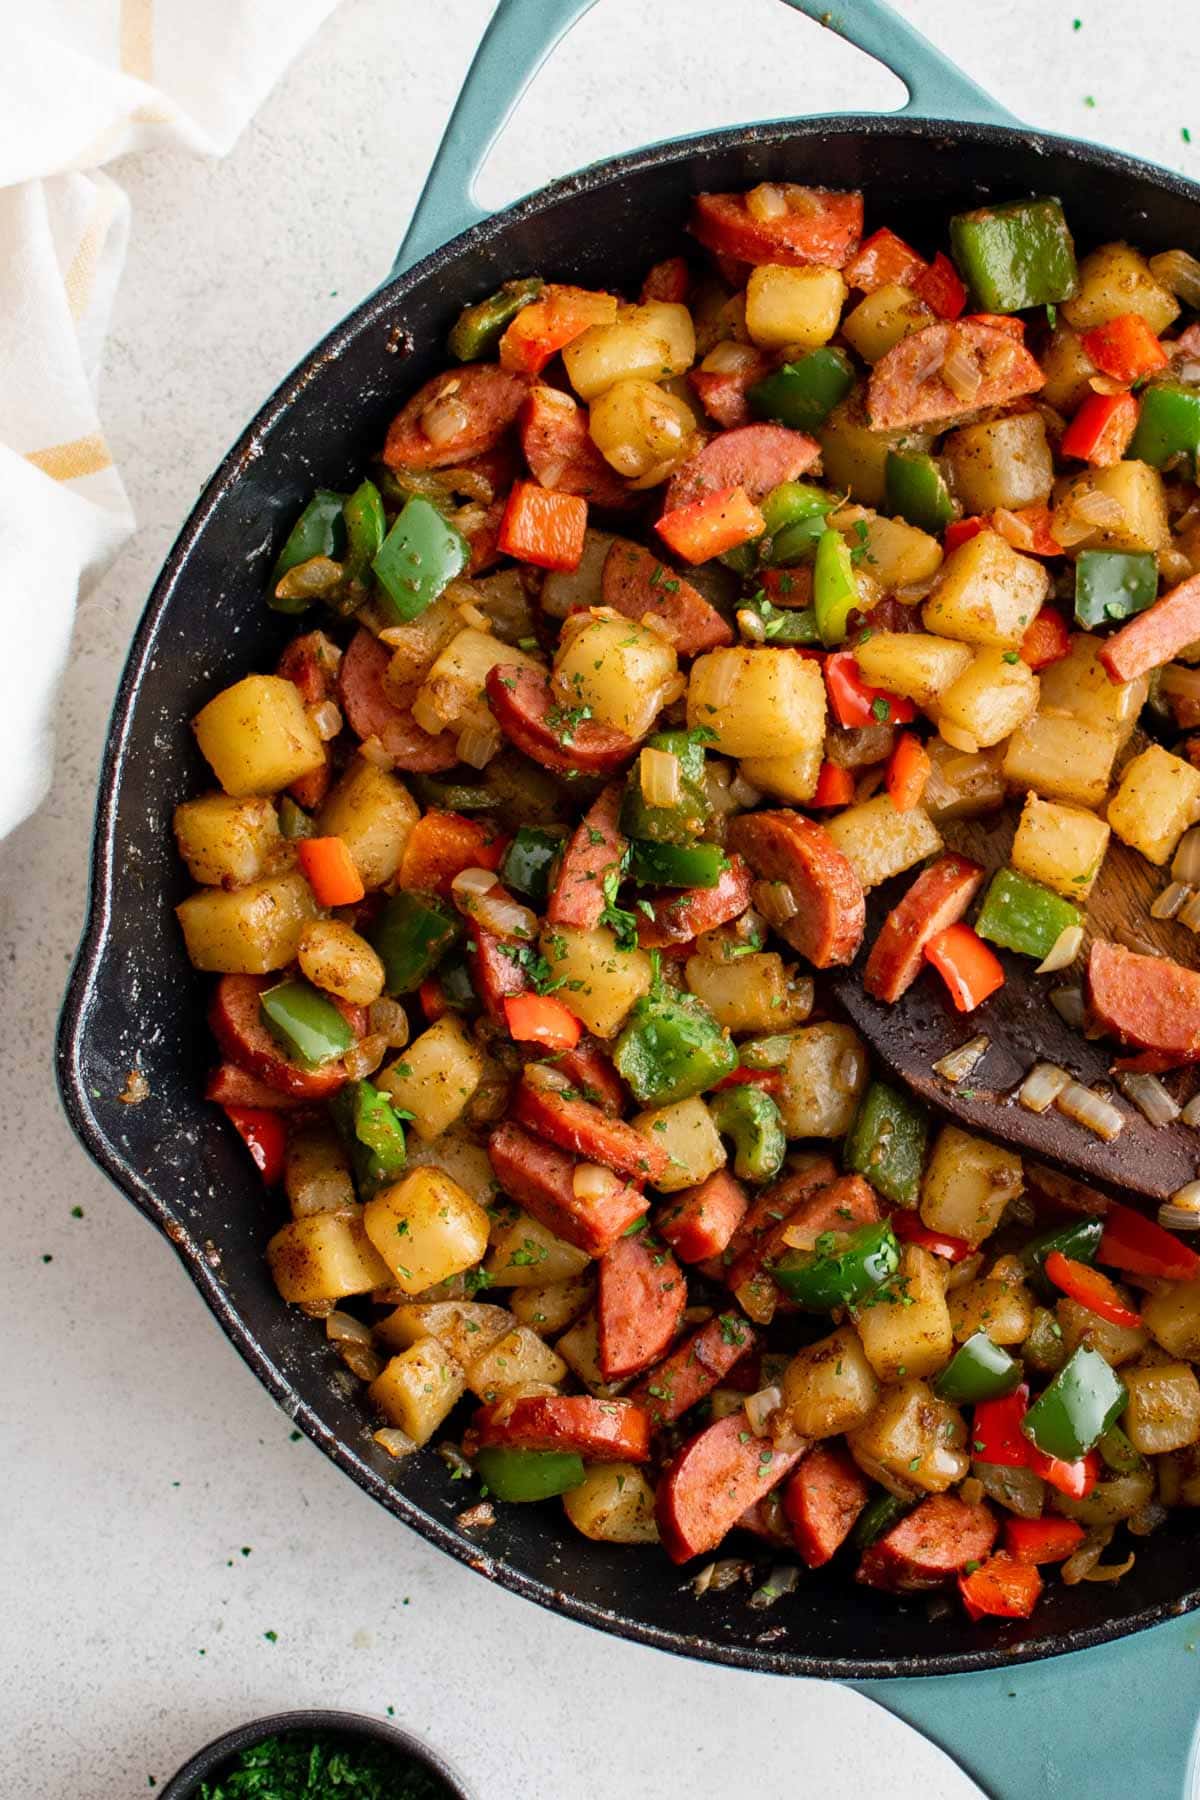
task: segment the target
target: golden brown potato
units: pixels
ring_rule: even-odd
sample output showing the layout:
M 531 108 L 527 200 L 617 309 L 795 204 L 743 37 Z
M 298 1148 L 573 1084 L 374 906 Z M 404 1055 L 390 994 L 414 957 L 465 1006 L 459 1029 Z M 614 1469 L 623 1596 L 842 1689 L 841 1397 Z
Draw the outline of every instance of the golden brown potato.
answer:
M 398 777 L 355 755 L 325 801 L 316 819 L 317 835 L 340 837 L 346 843 L 362 882 L 369 891 L 388 885 L 398 872 L 409 835 L 421 812 Z
M 1068 1355 L 1082 1344 L 1095 1349 L 1113 1366 L 1117 1367 L 1142 1353 L 1150 1342 L 1147 1329 L 1114 1324 L 1077 1301 L 1064 1297 L 1057 1302 L 1055 1310 L 1064 1349 Z M 1125 1304 L 1136 1310 L 1136 1302 L 1126 1289 L 1118 1288 Z
M 1149 676 L 1143 676 L 1127 683 L 1112 682 L 1098 656 L 1103 640 L 1093 634 L 1080 633 L 1072 636 L 1068 655 L 1040 670 L 1041 691 L 1040 708 L 1047 712 L 1062 711 L 1097 729 L 1116 729 L 1122 744 L 1132 732 L 1148 696 Z
M 402 1351 L 423 1340 L 436 1339 L 456 1362 L 465 1368 L 511 1330 L 517 1321 L 505 1307 L 462 1300 L 403 1303 L 375 1325 L 375 1336 L 389 1350 Z
M 711 747 L 718 753 L 740 758 L 775 758 L 810 752 L 824 741 L 826 712 L 825 690 L 819 666 L 785 648 L 721 648 L 698 657 L 692 667 L 687 696 L 688 725 L 691 729 L 706 728 L 716 734 Z
M 853 1325 L 844 1324 L 830 1335 L 800 1350 L 788 1363 L 782 1382 L 783 1405 L 788 1411 L 794 1431 L 803 1437 L 816 1439 L 840 1434 L 864 1423 L 874 1409 L 880 1393 L 879 1382 Z
M 565 1378 L 568 1369 L 560 1356 L 528 1328 L 518 1325 L 472 1361 L 467 1370 L 467 1384 L 476 1396 L 486 1402 L 531 1384 L 540 1384 L 544 1392 Z
M 551 683 L 557 701 L 566 715 L 590 707 L 590 716 L 636 739 L 651 729 L 664 702 L 676 687 L 677 663 L 675 649 L 659 633 L 620 617 L 602 617 L 579 614 L 566 623 L 557 652 Z
M 847 290 L 839 271 L 817 266 L 801 267 L 761 264 L 752 269 L 747 286 L 745 310 L 746 328 L 751 340 L 762 348 L 777 349 L 794 346 L 805 351 L 824 345 L 836 332 Z
M 1065 417 L 1070 417 L 1091 394 L 1090 380 L 1096 373 L 1095 367 L 1084 351 L 1078 335 L 1070 326 L 1060 320 L 1050 335 L 1040 359 L 1046 379 L 1040 397 Z
M 559 1238 L 547 1227 L 523 1212 L 518 1212 L 515 1217 L 505 1216 L 492 1226 L 490 1246 L 485 1267 L 491 1285 L 518 1288 L 542 1289 L 550 1283 L 574 1280 L 583 1273 L 590 1261 L 587 1253 Z
M 405 1175 L 400 1181 L 382 1189 L 365 1206 L 363 1223 L 369 1239 L 391 1272 L 391 1283 L 412 1296 L 477 1264 L 488 1248 L 489 1216 L 474 1200 L 442 1171 L 421 1167 Z
M 841 1137 L 848 1131 L 869 1076 L 868 1058 L 861 1039 L 850 1026 L 834 1022 L 822 1022 L 797 1031 L 791 1038 L 781 1075 L 778 1105 L 788 1138 Z
M 1091 811 L 1043 800 L 1031 792 L 1026 799 L 1012 847 L 1011 863 L 1018 871 L 1074 900 L 1085 901 L 1102 863 L 1109 839 L 1109 827 Z
M 821 742 L 784 756 L 767 756 L 741 759 L 740 772 L 751 786 L 765 793 L 793 804 L 803 804 L 814 797 L 819 779 L 824 746 Z
M 1001 768 L 1006 783 L 1018 790 L 1032 789 L 1048 798 L 1087 807 L 1099 806 L 1105 797 L 1120 739 L 1115 728 L 1097 728 L 1069 715 L 1038 711 L 1014 732 L 1004 748 Z
M 299 870 L 290 870 L 233 890 L 204 888 L 191 895 L 176 908 L 189 958 L 195 967 L 206 972 L 260 974 L 283 968 L 295 959 L 303 933 L 319 912 L 310 887 Z
M 325 748 L 306 712 L 298 689 L 290 680 L 274 675 L 250 675 L 214 696 L 193 721 L 198 744 L 226 793 L 236 797 L 274 794 L 325 765 Z
M 863 1471 L 901 1499 L 914 1499 L 925 1493 L 943 1492 L 964 1478 L 969 1468 L 966 1426 L 958 1409 L 937 1397 L 923 1380 L 907 1379 L 896 1386 L 885 1388 L 875 1409 L 863 1424 L 847 1434 L 847 1446 Z
M 886 792 L 844 809 L 827 822 L 828 834 L 852 865 L 864 889 L 868 889 L 912 867 L 942 848 L 942 837 L 921 805 L 899 813 Z
M 1157 337 L 1179 316 L 1180 308 L 1173 294 L 1156 280 L 1146 260 L 1128 244 L 1118 242 L 1100 247 L 1084 257 L 1079 267 L 1079 284 L 1076 294 L 1061 309 L 1068 324 L 1080 333 L 1130 313 L 1140 314 Z
M 434 735 L 446 728 L 458 731 L 473 727 L 482 731 L 495 724 L 486 700 L 485 683 L 489 670 L 500 663 L 541 670 L 544 664 L 491 633 L 466 626 L 437 654 L 412 704 L 413 717 L 422 729 Z
M 955 1346 L 939 1259 L 919 1246 L 904 1246 L 897 1274 L 855 1310 L 855 1324 L 867 1358 L 880 1382 L 889 1383 L 906 1376 L 922 1378 L 933 1374 L 946 1364 Z
M 591 1304 L 595 1286 L 585 1273 L 581 1275 L 548 1283 L 542 1286 L 513 1289 L 510 1302 L 516 1319 L 543 1337 L 555 1335 L 566 1330 Z
M 680 303 L 651 302 L 619 308 L 612 323 L 592 325 L 566 347 L 562 357 L 572 384 L 581 399 L 591 402 L 619 381 L 632 378 L 657 379 L 683 373 L 693 364 L 696 351 L 695 334 L 689 310 Z
M 322 1212 L 295 1219 L 281 1228 L 269 1241 L 266 1254 L 271 1272 L 283 1300 L 293 1303 L 310 1305 L 339 1299 L 389 1284 L 391 1273 L 366 1236 L 361 1206 L 335 1213 Z
M 1026 630 L 1039 611 L 1049 592 L 1049 576 L 1043 564 L 1021 555 L 992 530 L 983 530 L 953 551 L 944 562 L 933 591 L 924 608 L 924 622 L 929 632 L 974 644 L 1019 651 Z
M 1200 820 L 1200 772 L 1189 763 L 1154 744 L 1126 764 L 1117 790 L 1107 809 L 1108 823 L 1120 838 L 1158 866 L 1167 863 L 1182 833 Z
M 1157 1343 L 1172 1356 L 1190 1361 L 1200 1360 L 1200 1279 L 1168 1283 L 1146 1300 L 1142 1308 L 1143 1322 Z
M 941 695 L 969 668 L 972 658 L 971 647 L 955 640 L 920 632 L 906 633 L 877 630 L 855 647 L 854 654 L 864 681 L 910 700 L 927 712 L 937 707 Z
M 1170 534 L 1164 484 L 1158 470 L 1143 462 L 1126 460 L 1109 467 L 1060 478 L 1054 486 L 1055 522 L 1051 530 L 1058 536 L 1056 525 L 1061 519 L 1068 529 L 1059 540 L 1070 543 L 1072 553 L 1090 548 L 1161 552 L 1169 546 Z M 1110 522 L 1093 525 L 1082 538 L 1075 535 L 1082 520 L 1075 507 L 1081 499 L 1097 494 L 1109 498 L 1118 509 Z
M 905 337 L 934 322 L 934 315 L 912 290 L 897 283 L 888 283 L 868 294 L 845 316 L 841 333 L 858 355 L 869 364 L 873 364 Z
M 298 946 L 297 955 L 302 973 L 316 986 L 353 1004 L 369 1005 L 383 994 L 384 966 L 371 946 L 350 926 L 339 919 L 316 920 L 306 928 Z
M 968 514 L 983 514 L 998 509 L 1016 510 L 1048 500 L 1054 480 L 1053 459 L 1041 413 L 1031 411 L 963 427 L 949 434 L 942 449 L 949 464 L 954 491 Z
M 948 1295 L 948 1306 L 955 1339 L 962 1342 L 982 1329 L 997 1345 L 1010 1346 L 1024 1343 L 1032 1328 L 1035 1308 L 1033 1298 L 1025 1282 L 1023 1270 L 1017 1257 L 998 1258 L 987 1276 L 954 1288 Z
M 369 1400 L 392 1424 L 405 1432 L 419 1446 L 428 1442 L 466 1389 L 464 1370 L 435 1338 L 430 1337 L 419 1341 L 390 1360 L 368 1390 Z
M 692 452 L 696 442 L 696 420 L 688 404 L 650 380 L 638 378 L 618 381 L 591 404 L 589 434 L 607 462 L 621 475 L 643 487 L 658 485 Z
M 347 1153 L 338 1132 L 326 1119 L 290 1129 L 286 1147 L 284 1185 L 294 1218 L 302 1218 L 316 1213 L 345 1211 L 356 1206 L 356 1194 Z
M 938 539 L 899 518 L 889 517 L 858 505 L 847 505 L 829 516 L 829 524 L 846 538 L 852 550 L 863 550 L 859 567 L 870 575 L 882 593 L 892 593 L 929 582 L 943 561 L 943 551 Z
M 180 804 L 174 812 L 174 829 L 179 851 L 194 881 L 205 886 L 238 887 L 265 877 L 283 856 L 286 848 L 272 800 L 262 797 L 234 798 L 214 792 Z
M 813 992 L 811 980 L 797 977 L 776 952 L 764 952 L 727 960 L 698 954 L 688 958 L 685 970 L 688 989 L 702 1001 L 720 1025 L 735 1033 L 782 1030 L 805 1019 L 812 1008 Z
M 834 410 L 816 434 L 821 445 L 825 481 L 832 492 L 848 492 L 854 500 L 867 507 L 878 508 L 886 502 L 886 467 L 888 452 L 893 449 L 928 450 L 934 439 L 927 433 L 873 431 L 867 423 L 862 390 L 857 389 Z
M 583 1483 L 563 1494 L 563 1505 L 572 1523 L 585 1536 L 596 1541 L 626 1545 L 659 1542 L 655 1517 L 654 1492 L 641 1469 L 633 1464 L 619 1462 L 588 1464 Z
M 971 754 L 961 751 L 939 737 L 933 737 L 926 746 L 932 767 L 923 796 L 923 804 L 934 824 L 939 826 L 949 819 L 978 817 L 995 810 L 1005 802 L 1006 790 L 1001 771 L 1001 757 L 998 748 Z
M 1015 651 L 986 646 L 977 652 L 967 669 L 938 699 L 937 718 L 941 736 L 967 754 L 996 746 L 1033 715 L 1038 706 L 1039 679 Z
M 457 1017 L 449 1011 L 406 1047 L 397 1059 L 375 1077 L 376 1084 L 400 1107 L 412 1115 L 412 1129 L 428 1143 L 438 1138 L 462 1116 L 486 1073 L 484 1059 Z
M 637 1114 L 632 1121 L 633 1127 L 671 1158 L 667 1173 L 655 1184 L 662 1192 L 672 1192 L 697 1184 L 725 1164 L 726 1152 L 707 1107 L 698 1095 L 687 1099 Z
M 950 1124 L 939 1132 L 922 1179 L 920 1205 L 921 1221 L 931 1230 L 962 1238 L 975 1248 L 996 1229 L 1008 1201 L 1022 1192 L 1024 1184 L 1021 1160 L 1015 1152 L 972 1135 Z
M 591 1032 L 605 1040 L 616 1035 L 634 1003 L 650 989 L 652 968 L 647 954 L 639 949 L 621 950 L 612 931 L 602 925 L 591 931 L 565 927 L 547 927 L 541 934 L 541 950 L 550 966 L 552 975 L 564 983 L 557 995 Z

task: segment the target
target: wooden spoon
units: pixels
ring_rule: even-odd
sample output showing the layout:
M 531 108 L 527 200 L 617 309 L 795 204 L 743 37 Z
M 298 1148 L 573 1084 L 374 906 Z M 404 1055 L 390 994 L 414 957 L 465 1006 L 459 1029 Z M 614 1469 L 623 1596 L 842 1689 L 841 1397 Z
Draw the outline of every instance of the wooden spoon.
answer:
M 1050 992 L 1077 979 L 1071 970 L 1039 977 L 1030 958 L 1000 950 L 1006 984 L 970 1014 L 957 1013 L 938 974 L 927 968 L 901 999 L 891 1005 L 873 999 L 861 985 L 861 965 L 888 912 L 915 876 L 909 872 L 868 895 L 866 942 L 855 963 L 831 983 L 839 1005 L 883 1065 L 919 1099 L 965 1128 L 1004 1141 L 1087 1182 L 1129 1191 L 1161 1202 L 1200 1174 L 1200 1130 L 1177 1122 L 1155 1127 L 1117 1090 L 1110 1095 L 1126 1118 L 1117 1138 L 1108 1142 L 1054 1108 L 1037 1115 L 1017 1103 L 1016 1092 L 1035 1061 L 1058 1064 L 1086 1086 L 1111 1082 L 1111 1063 L 1121 1050 L 1110 1041 L 1091 1041 L 1065 1023 L 1048 999 Z M 1149 909 L 1166 876 L 1114 836 L 1088 904 L 1081 968 L 1090 937 L 1111 939 L 1141 953 L 1161 954 L 1177 962 L 1195 963 L 1196 939 L 1183 925 L 1151 918 Z M 1014 817 L 999 813 L 982 819 L 946 821 L 943 831 L 947 847 L 973 859 L 991 872 L 1007 863 L 1015 826 Z M 933 1063 L 980 1034 L 988 1037 L 989 1047 L 968 1077 L 956 1084 L 935 1073 Z M 1197 1089 L 1198 1073 L 1188 1068 L 1164 1078 L 1180 1105 Z

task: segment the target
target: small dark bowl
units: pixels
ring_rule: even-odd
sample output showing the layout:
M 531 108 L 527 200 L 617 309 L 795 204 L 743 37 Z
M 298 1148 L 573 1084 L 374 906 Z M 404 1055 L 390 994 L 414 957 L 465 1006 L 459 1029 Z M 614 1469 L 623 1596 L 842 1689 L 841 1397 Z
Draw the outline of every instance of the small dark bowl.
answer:
M 314 1710 L 283 1713 L 255 1719 L 223 1734 L 194 1754 L 161 1791 L 160 1800 L 194 1800 L 201 1782 L 217 1776 L 238 1752 L 271 1736 L 295 1732 L 323 1732 L 380 1743 L 411 1759 L 445 1784 L 448 1795 L 457 1800 L 476 1800 L 475 1796 L 439 1754 L 399 1727 L 368 1715 L 332 1710 Z

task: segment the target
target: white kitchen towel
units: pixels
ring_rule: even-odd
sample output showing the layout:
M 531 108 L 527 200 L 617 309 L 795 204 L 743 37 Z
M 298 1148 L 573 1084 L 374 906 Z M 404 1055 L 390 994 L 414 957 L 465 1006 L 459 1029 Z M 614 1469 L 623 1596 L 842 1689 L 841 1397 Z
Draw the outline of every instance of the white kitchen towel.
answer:
M 124 260 L 129 228 L 128 198 L 100 167 L 123 153 L 170 146 L 223 155 L 306 38 L 331 11 L 337 0 L 43 0 L 21 19 L 1 4 L 6 50 L 0 62 L 0 612 L 9 646 L 0 678 L 0 838 L 38 806 L 50 783 L 55 693 L 67 656 L 77 595 L 103 572 L 134 526 L 129 500 L 105 440 L 95 394 L 109 318 Z

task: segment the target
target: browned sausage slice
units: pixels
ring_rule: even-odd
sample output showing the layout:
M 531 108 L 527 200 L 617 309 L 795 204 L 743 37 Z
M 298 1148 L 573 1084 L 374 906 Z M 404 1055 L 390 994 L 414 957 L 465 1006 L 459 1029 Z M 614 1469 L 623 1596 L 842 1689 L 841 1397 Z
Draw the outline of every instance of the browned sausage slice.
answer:
M 684 578 L 641 545 L 622 539 L 615 539 L 604 562 L 602 581 L 603 603 L 638 624 L 648 613 L 660 621 L 678 653 L 688 658 L 733 642 L 734 632 L 719 612 Z
M 699 1184 L 674 1195 L 656 1220 L 656 1228 L 683 1262 L 696 1263 L 722 1255 L 747 1211 L 748 1197 L 745 1187 L 724 1169 L 716 1171 Z
M 748 1430 L 744 1414 L 733 1414 L 706 1428 L 684 1445 L 662 1477 L 656 1494 L 656 1516 L 662 1541 L 671 1559 L 678 1564 L 715 1548 L 744 1513 L 790 1473 L 807 1446 L 786 1452 L 772 1448 L 769 1440 L 756 1438 Z
M 333 1093 L 345 1083 L 347 1076 L 340 1059 L 309 1069 L 289 1060 L 261 1018 L 259 1005 L 261 993 L 280 979 L 276 976 L 224 975 L 217 982 L 209 1009 L 209 1025 L 224 1056 L 277 1092 L 297 1098 L 315 1100 Z M 362 1033 L 362 1009 L 340 1007 L 360 1037 Z
M 586 1395 L 527 1395 L 512 1399 L 502 1398 L 482 1407 L 475 1415 L 472 1428 L 481 1446 L 509 1446 L 533 1450 L 574 1452 L 591 1461 L 614 1461 L 645 1462 L 649 1457 L 650 1423 L 645 1409 L 627 1399 L 599 1399 Z
M 640 946 L 647 949 L 664 948 L 677 944 L 683 944 L 740 916 L 750 903 L 751 889 L 750 872 L 745 861 L 735 853 L 731 855 L 715 886 L 710 888 L 684 890 L 671 896 L 650 900 L 653 918 L 638 913 L 638 937 Z
M 535 761 L 560 774 L 607 774 L 616 771 L 637 752 L 637 743 L 623 733 L 590 719 L 577 722 L 556 700 L 546 674 L 522 665 L 497 665 L 488 671 L 485 684 L 489 705 L 503 733 L 516 748 Z
M 545 488 L 585 498 L 589 503 L 603 510 L 626 509 L 638 499 L 602 455 L 589 435 L 587 414 L 567 393 L 540 384 L 531 390 L 522 406 L 519 419 L 519 432 L 524 456 L 534 477 Z
M 515 1092 L 514 1118 L 548 1141 L 598 1163 L 635 1182 L 657 1183 L 668 1170 L 670 1159 L 667 1152 L 620 1119 L 611 1118 L 598 1107 L 574 1096 L 569 1084 L 556 1070 L 536 1063 L 527 1067 Z
M 750 424 L 752 420 L 747 395 L 748 389 L 764 378 L 771 369 L 771 358 L 762 352 L 748 354 L 740 368 L 728 371 L 697 368 L 688 372 L 688 379 L 708 415 L 726 430 Z
M 317 706 L 332 697 L 342 653 L 323 631 L 315 630 L 293 639 L 285 648 L 277 668 L 278 675 L 293 681 L 307 707 Z M 312 811 L 321 805 L 330 785 L 332 761 L 330 747 L 326 744 L 324 765 L 292 783 L 288 791 L 300 806 Z
M 338 684 L 340 703 L 348 723 L 361 740 L 376 739 L 397 768 L 413 772 L 432 773 L 451 768 L 458 760 L 455 734 L 447 731 L 432 737 L 418 726 L 410 711 L 396 706 L 386 692 L 383 679 L 392 655 L 387 646 L 362 627 L 356 633 L 342 659 Z
M 656 1430 L 673 1422 L 716 1388 L 737 1362 L 757 1348 L 758 1336 L 744 1320 L 730 1312 L 718 1318 L 711 1319 L 679 1343 L 672 1353 L 630 1391 L 629 1397 L 646 1409 Z
M 742 854 L 760 880 L 783 883 L 789 888 L 798 911 L 776 930 L 786 942 L 819 969 L 852 962 L 862 940 L 865 927 L 865 901 L 862 886 L 854 869 L 823 828 L 789 810 L 741 814 L 731 822 L 727 842 Z
M 990 1552 L 998 1530 L 992 1512 L 982 1503 L 972 1506 L 951 1494 L 931 1495 L 865 1551 L 855 1577 L 859 1582 L 894 1593 L 917 1592 L 939 1587 L 958 1574 L 969 1561 L 982 1561 Z
M 219 1064 L 209 1075 L 205 1088 L 205 1098 L 222 1106 L 236 1106 L 277 1110 L 291 1110 L 305 1104 L 301 1098 L 280 1092 L 232 1062 L 225 1061 Z
M 529 387 L 529 377 L 491 364 L 477 364 L 445 372 L 426 382 L 391 421 L 383 452 L 383 460 L 390 468 L 422 470 L 452 467 L 474 458 L 493 448 L 515 421 Z M 436 442 L 427 434 L 426 425 L 436 424 Z
M 882 430 L 912 427 L 935 420 L 947 420 L 988 407 L 1003 405 L 1041 389 L 1046 378 L 1034 356 L 1005 329 L 968 320 L 935 322 L 901 340 L 876 363 L 867 386 L 867 408 L 871 429 Z M 979 385 L 966 396 L 972 377 L 968 375 L 961 394 L 947 384 L 941 372 L 947 356 L 952 354 L 979 377 Z
M 471 941 L 468 962 L 472 983 L 489 1016 L 501 1024 L 506 1022 L 504 999 L 524 993 L 528 985 L 526 974 L 519 957 L 509 952 L 516 947 L 513 939 L 506 945 L 501 938 L 483 928 L 476 919 L 468 919 L 467 928 Z
M 741 486 L 752 501 L 759 500 L 782 482 L 793 480 L 812 469 L 821 456 L 818 442 L 805 434 L 776 424 L 751 424 L 717 435 L 678 469 L 669 482 L 663 508 L 667 513 L 704 497 L 707 493 Z
M 598 1268 L 597 1319 L 600 1368 L 607 1381 L 635 1375 L 660 1360 L 677 1334 L 687 1302 L 687 1282 L 674 1257 L 640 1235 L 618 1239 L 600 1259 Z
M 1095 939 L 1090 948 L 1087 970 L 1087 997 L 1092 1018 L 1100 1028 L 1135 1048 L 1162 1052 L 1180 1063 L 1200 1059 L 1200 973 L 1163 958 L 1138 954 L 1114 943 Z
M 938 932 L 962 918 L 983 880 L 985 871 L 969 859 L 952 853 L 942 857 L 919 875 L 898 904 L 888 915 L 872 947 L 863 970 L 863 987 L 876 998 L 889 1004 L 898 1000 L 916 980 L 924 965 L 924 947 Z
M 584 1099 L 589 1101 L 611 1116 L 620 1116 L 626 1103 L 625 1089 L 607 1054 L 593 1039 L 584 1036 L 573 1049 L 554 1055 L 553 1066 Z
M 647 1209 L 646 1197 L 629 1183 L 617 1183 L 609 1194 L 601 1198 L 581 1198 L 574 1189 L 576 1158 L 532 1135 L 510 1120 L 494 1129 L 488 1143 L 488 1155 L 500 1187 L 549 1230 L 590 1255 L 601 1256 Z
M 798 1550 L 808 1568 L 821 1567 L 830 1560 L 847 1537 L 870 1497 L 870 1484 L 843 1445 L 823 1441 L 813 1447 L 789 1479 L 783 1493 L 783 1506 Z
M 783 1179 L 767 1191 L 771 1203 L 765 1228 L 729 1261 L 725 1278 L 728 1286 L 745 1310 L 760 1323 L 769 1322 L 780 1297 L 769 1272 L 773 1263 L 787 1248 L 812 1249 L 819 1237 L 830 1232 L 844 1233 L 879 1220 L 881 1215 L 875 1192 L 859 1175 L 842 1176 L 829 1181 L 827 1185 L 814 1186 L 813 1169 Z
M 602 792 L 575 830 L 562 857 L 545 916 L 549 925 L 590 930 L 598 925 L 606 904 L 605 881 L 619 881 L 629 843 L 618 828 L 624 785 L 615 781 Z
M 1131 620 L 1102 644 L 1099 657 L 1111 680 L 1118 683 L 1128 682 L 1166 663 L 1200 635 L 1200 575 L 1192 575 Z
M 702 193 L 695 198 L 689 228 L 693 235 L 712 252 L 754 264 L 771 263 L 794 266 L 816 264 L 841 269 L 857 247 L 863 229 L 863 194 L 809 187 L 785 191 L 790 209 L 778 217 L 759 221 L 749 210 L 745 193 Z

